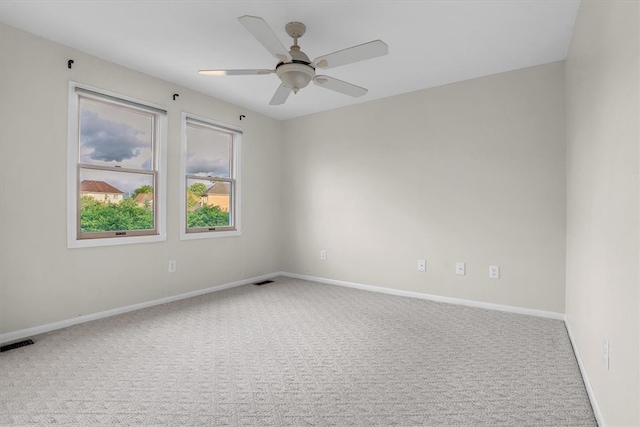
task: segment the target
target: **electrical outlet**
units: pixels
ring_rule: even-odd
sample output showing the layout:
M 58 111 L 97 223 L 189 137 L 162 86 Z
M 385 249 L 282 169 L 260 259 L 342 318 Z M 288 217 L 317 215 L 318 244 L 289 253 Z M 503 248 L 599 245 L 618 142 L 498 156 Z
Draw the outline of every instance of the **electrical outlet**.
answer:
M 465 275 L 466 269 L 465 263 L 463 262 L 457 262 L 456 265 L 456 274 L 459 275 Z
M 177 268 L 177 265 L 175 260 L 171 260 L 173 261 L 169 261 L 168 268 L 169 273 L 171 273 L 176 272 Z
M 426 270 L 426 260 L 422 259 L 419 259 L 418 262 L 418 271 L 421 272 L 425 272 Z
M 495 265 L 490 265 L 489 268 L 489 278 L 494 279 L 499 279 L 500 277 L 500 267 Z
M 607 370 L 609 370 L 610 363 L 609 350 L 609 341 L 607 337 L 603 337 L 603 357 L 604 365 Z
M 326 260 L 327 256 L 327 254 L 326 250 L 321 250 L 320 253 L 320 259 L 322 260 Z

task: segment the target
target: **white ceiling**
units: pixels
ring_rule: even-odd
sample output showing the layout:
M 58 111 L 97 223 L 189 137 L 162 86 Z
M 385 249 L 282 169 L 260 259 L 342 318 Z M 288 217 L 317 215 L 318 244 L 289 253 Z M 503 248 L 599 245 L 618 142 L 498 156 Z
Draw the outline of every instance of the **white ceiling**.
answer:
M 2 22 L 107 60 L 201 92 L 277 119 L 281 120 L 487 75 L 565 59 L 580 0 L 358 1 L 204 1 L 139 0 L 135 1 L 49 1 L 0 0 L 0 18 Z M 299 21 L 307 25 L 307 32 L 298 42 L 311 59 L 348 47 L 380 38 L 389 45 L 389 55 L 321 72 L 369 89 L 368 94 L 360 98 L 352 98 L 311 84 L 296 95 L 291 95 L 284 106 L 267 105 L 280 82 L 276 75 L 211 77 L 198 75 L 198 69 L 239 68 L 274 68 L 277 62 L 236 19 L 244 14 L 263 17 L 287 48 L 292 42 L 283 29 L 286 22 Z

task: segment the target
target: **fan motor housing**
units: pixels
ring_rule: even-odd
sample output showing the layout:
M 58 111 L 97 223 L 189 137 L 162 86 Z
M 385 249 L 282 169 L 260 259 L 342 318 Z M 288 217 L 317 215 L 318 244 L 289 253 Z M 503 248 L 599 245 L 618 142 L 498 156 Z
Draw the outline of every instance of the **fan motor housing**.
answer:
M 300 62 L 291 62 L 289 63 L 282 63 L 277 66 L 276 73 L 281 80 L 284 86 L 291 88 L 295 94 L 298 90 L 306 87 L 315 76 L 315 69 L 306 63 Z

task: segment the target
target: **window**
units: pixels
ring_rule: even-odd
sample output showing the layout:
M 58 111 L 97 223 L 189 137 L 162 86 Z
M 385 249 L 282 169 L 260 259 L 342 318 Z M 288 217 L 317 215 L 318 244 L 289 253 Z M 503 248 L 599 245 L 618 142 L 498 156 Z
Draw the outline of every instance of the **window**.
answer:
M 69 151 L 69 202 L 68 247 L 79 247 L 155 241 L 165 240 L 163 203 L 165 190 L 164 168 L 160 160 L 164 158 L 165 142 L 166 112 L 159 108 L 117 95 L 102 92 L 72 83 L 70 87 Z
M 182 239 L 240 235 L 240 187 L 239 176 L 242 131 L 227 126 L 215 123 L 209 120 L 183 114 L 183 150 L 182 169 L 183 173 L 182 196 L 184 203 L 182 219 Z

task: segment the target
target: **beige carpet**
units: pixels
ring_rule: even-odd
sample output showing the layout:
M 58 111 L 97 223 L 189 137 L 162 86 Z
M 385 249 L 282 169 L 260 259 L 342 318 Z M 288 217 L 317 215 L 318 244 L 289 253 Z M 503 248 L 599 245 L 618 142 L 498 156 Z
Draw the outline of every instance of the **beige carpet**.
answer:
M 270 426 L 596 426 L 595 420 L 564 325 L 559 321 L 395 296 L 278 277 L 274 283 L 258 286 L 248 285 L 104 319 L 37 336 L 33 345 L 0 353 L 0 425 L 21 425 Z

